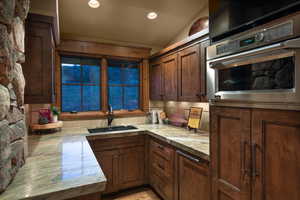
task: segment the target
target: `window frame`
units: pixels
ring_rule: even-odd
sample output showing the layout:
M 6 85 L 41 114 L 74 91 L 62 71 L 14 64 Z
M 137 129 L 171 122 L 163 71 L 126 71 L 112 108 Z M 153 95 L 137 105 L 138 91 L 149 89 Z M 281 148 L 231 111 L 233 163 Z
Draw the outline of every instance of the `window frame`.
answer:
M 139 92 L 139 109 L 130 111 L 124 110 L 118 110 L 114 111 L 115 117 L 123 117 L 144 116 L 148 113 L 149 105 L 149 68 L 148 59 L 131 58 L 111 56 L 104 56 L 88 54 L 74 53 L 60 51 L 56 51 L 56 68 L 55 73 L 56 77 L 55 79 L 56 85 L 55 89 L 56 93 L 56 106 L 61 109 L 62 102 L 61 99 L 61 90 L 62 86 L 61 77 L 61 57 L 64 56 L 84 57 L 93 58 L 99 59 L 100 65 L 100 75 L 101 73 L 100 81 L 100 85 L 101 95 L 100 99 L 101 103 L 101 110 L 97 111 L 79 112 L 74 114 L 69 112 L 62 112 L 60 116 L 60 120 L 80 120 L 93 119 L 106 118 L 108 109 L 108 59 L 118 59 L 132 61 L 137 61 L 140 63 L 139 68 L 140 75 Z
M 141 100 L 142 100 L 141 95 L 142 78 L 141 71 L 141 66 L 138 66 L 139 72 L 139 83 L 137 84 L 127 84 L 123 83 L 119 84 L 109 84 L 109 76 L 107 72 L 107 76 L 108 79 L 107 84 L 107 89 L 108 87 L 107 97 L 109 102 L 109 87 L 121 87 L 122 91 L 122 101 L 123 107 L 125 104 L 125 91 L 124 93 L 125 87 L 137 87 L 139 91 L 138 103 L 139 101 L 138 109 L 132 110 L 128 110 L 126 111 L 130 112 L 138 110 L 141 110 L 141 105 L 142 107 Z M 131 67 L 125 67 L 123 64 L 121 67 L 121 81 L 125 80 L 124 79 L 124 70 L 125 68 L 129 68 Z M 117 110 L 118 112 L 123 111 L 121 110 Z M 135 67 L 137 66 L 133 67 L 132 68 L 137 68 Z M 127 110 L 122 110 L 125 111 Z M 119 60 L 121 60 L 120 58 Z M 109 67 L 108 65 L 107 67 Z M 113 65 L 112 67 L 114 67 Z
M 80 93 L 81 99 L 80 106 L 82 110 L 83 108 L 84 103 L 83 94 L 83 87 L 86 86 L 99 86 L 99 102 L 100 110 L 96 111 L 79 111 L 80 113 L 85 112 L 97 112 L 102 111 L 102 81 L 101 83 L 102 73 L 101 64 L 100 61 L 97 67 L 99 67 L 99 79 L 100 79 L 98 84 L 94 83 L 84 83 L 83 80 L 83 68 L 85 65 L 81 62 L 79 63 L 80 67 L 80 83 L 62 83 L 62 79 L 60 82 L 61 86 L 60 87 L 60 92 L 62 95 L 62 87 L 63 85 L 72 86 L 80 86 Z M 85 59 L 99 59 L 97 58 L 79 56 L 75 56 L 63 55 L 59 58 L 64 57 L 76 57 L 81 60 L 81 58 Z M 62 76 L 62 61 L 60 64 L 60 73 Z M 62 104 L 61 102 L 61 106 L 60 109 L 62 112 Z M 62 96 L 61 96 L 60 100 L 62 103 L 62 98 Z M 65 113 L 67 113 L 66 111 Z

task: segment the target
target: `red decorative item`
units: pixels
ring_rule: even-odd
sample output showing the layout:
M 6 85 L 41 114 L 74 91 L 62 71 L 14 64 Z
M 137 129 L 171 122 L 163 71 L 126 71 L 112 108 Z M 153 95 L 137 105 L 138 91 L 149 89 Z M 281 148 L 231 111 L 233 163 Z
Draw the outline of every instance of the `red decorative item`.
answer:
M 49 109 L 40 109 L 39 112 L 39 116 L 44 118 L 48 119 L 49 122 L 51 122 L 51 110 Z
M 187 125 L 187 121 L 184 116 L 185 115 L 183 115 L 179 113 L 176 113 L 172 115 L 169 118 L 169 123 L 172 125 L 180 127 L 185 127 Z
M 193 35 L 207 28 L 208 28 L 209 23 L 209 19 L 208 17 L 204 17 L 199 19 L 192 25 L 192 26 L 189 32 L 189 36 Z

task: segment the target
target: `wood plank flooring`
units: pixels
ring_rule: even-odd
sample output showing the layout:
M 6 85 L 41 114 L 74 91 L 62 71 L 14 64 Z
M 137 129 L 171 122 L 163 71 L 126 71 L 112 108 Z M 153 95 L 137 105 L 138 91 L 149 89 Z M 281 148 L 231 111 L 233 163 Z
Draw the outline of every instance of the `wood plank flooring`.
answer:
M 144 189 L 139 189 L 126 192 L 125 192 L 121 194 L 109 197 L 106 197 L 102 199 L 105 200 L 162 200 L 150 189 L 146 188 Z

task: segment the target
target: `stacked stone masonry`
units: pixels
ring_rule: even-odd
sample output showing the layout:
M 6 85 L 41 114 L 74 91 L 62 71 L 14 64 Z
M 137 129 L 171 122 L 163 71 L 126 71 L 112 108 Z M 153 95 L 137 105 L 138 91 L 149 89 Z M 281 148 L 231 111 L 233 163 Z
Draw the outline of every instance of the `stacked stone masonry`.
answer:
M 0 193 L 4 191 L 17 173 L 19 168 L 23 166 L 25 162 L 24 151 L 24 138 L 26 134 L 26 127 L 24 111 L 24 95 L 25 81 L 21 65 L 25 60 L 25 46 L 24 39 L 25 37 L 24 22 L 27 16 L 29 10 L 30 0 L 1 0 L 0 3 Z

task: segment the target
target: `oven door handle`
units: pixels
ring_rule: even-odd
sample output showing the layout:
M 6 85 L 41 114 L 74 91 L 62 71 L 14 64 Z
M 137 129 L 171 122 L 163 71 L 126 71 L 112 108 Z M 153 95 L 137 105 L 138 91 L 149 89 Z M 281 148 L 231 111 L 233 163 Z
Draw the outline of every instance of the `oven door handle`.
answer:
M 295 55 L 288 50 L 299 49 L 300 49 L 300 38 L 296 39 L 294 39 L 275 44 L 264 47 L 259 48 L 252 50 L 224 57 L 225 58 L 218 58 L 210 61 L 210 67 L 213 68 L 219 69 L 220 68 L 226 68 L 230 62 L 231 66 L 231 67 L 238 66 L 238 63 L 234 63 L 231 61 L 235 60 L 239 60 L 239 63 L 243 63 L 248 64 L 254 63 L 253 61 L 251 62 L 245 62 L 248 61 L 246 60 L 251 61 L 251 58 L 259 57 L 263 58 L 255 61 L 260 61 L 260 62 L 272 60 L 272 55 L 274 54 L 269 52 L 281 51 L 281 52 L 277 54 L 283 54 L 277 58 L 282 58 Z M 267 54 L 271 55 L 269 57 L 261 56 L 262 55 L 269 55 Z
M 299 49 L 300 47 L 300 38 L 298 38 L 296 39 L 288 40 L 284 42 L 281 43 L 282 47 L 288 49 Z

